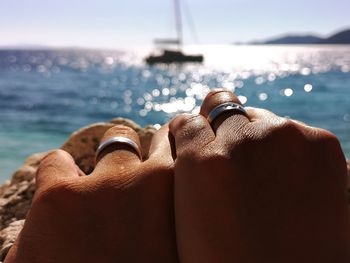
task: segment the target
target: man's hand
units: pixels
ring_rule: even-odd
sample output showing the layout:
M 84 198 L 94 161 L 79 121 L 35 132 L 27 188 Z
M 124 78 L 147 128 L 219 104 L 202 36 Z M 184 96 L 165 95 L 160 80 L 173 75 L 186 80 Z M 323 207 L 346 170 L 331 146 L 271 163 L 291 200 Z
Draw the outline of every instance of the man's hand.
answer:
M 325 262 L 350 262 L 349 229 L 349 222 L 346 193 L 346 163 L 337 138 L 327 131 L 310 127 L 298 122 L 279 117 L 269 111 L 251 108 L 247 110 L 248 116 L 231 112 L 222 114 L 210 125 L 206 118 L 212 109 L 223 103 L 230 102 L 240 103 L 235 95 L 225 90 L 220 90 L 209 93 L 203 104 L 200 115 L 184 115 L 176 117 L 170 124 L 170 130 L 175 140 L 176 151 L 175 174 L 175 194 L 176 230 L 180 262 L 237 262 L 241 263 L 274 262 L 278 263 Z

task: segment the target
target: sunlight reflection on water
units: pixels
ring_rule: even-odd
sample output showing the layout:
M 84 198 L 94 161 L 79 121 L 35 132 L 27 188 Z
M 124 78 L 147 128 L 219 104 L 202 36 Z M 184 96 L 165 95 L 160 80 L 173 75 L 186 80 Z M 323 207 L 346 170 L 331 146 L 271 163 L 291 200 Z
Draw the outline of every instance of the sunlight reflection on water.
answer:
M 125 52 L 103 51 L 38 51 L 8 52 L 0 61 L 0 66 L 6 68 L 15 73 L 38 73 L 48 79 L 62 75 L 62 71 L 75 72 L 76 76 L 84 77 L 84 73 L 98 75 L 94 81 L 98 85 L 87 101 L 77 97 L 66 98 L 64 104 L 67 106 L 72 104 L 83 107 L 87 103 L 91 105 L 99 105 L 104 99 L 116 97 L 117 99 L 109 101 L 110 110 L 120 109 L 129 114 L 136 104 L 140 117 L 145 117 L 151 112 L 163 112 L 171 116 L 176 113 L 198 111 L 197 107 L 209 91 L 215 87 L 223 87 L 237 93 L 240 97 L 243 104 L 247 103 L 254 94 L 241 94 L 243 90 L 262 87 L 261 91 L 254 95 L 260 101 L 268 101 L 271 97 L 271 92 L 277 91 L 280 96 L 292 97 L 295 93 L 295 83 L 290 83 L 290 86 L 279 86 L 277 90 L 272 83 L 292 76 L 315 76 L 333 71 L 345 73 L 349 73 L 350 57 L 350 50 L 348 46 L 329 47 L 313 46 L 302 47 L 288 46 L 229 46 L 204 46 L 188 47 L 185 51 L 193 53 L 203 53 L 205 57 L 205 65 L 173 66 L 166 66 L 148 67 L 143 64 L 140 54 Z M 308 94 L 314 90 L 312 82 L 305 82 L 302 90 Z
M 205 65 L 167 66 L 162 65 L 154 67 L 146 66 L 141 59 L 147 55 L 146 51 L 125 52 L 115 51 L 80 50 L 22 51 L 0 51 L 0 115 L 2 140 L 7 151 L 11 146 L 11 131 L 25 130 L 34 133 L 46 133 L 45 139 L 56 133 L 60 142 L 50 143 L 49 138 L 47 143 L 30 141 L 25 135 L 19 137 L 26 149 L 18 159 L 20 161 L 31 152 L 35 152 L 59 146 L 69 133 L 89 123 L 108 120 L 118 116 L 130 118 L 144 125 L 151 123 L 159 125 L 168 121 L 175 115 L 182 112 L 199 113 L 199 107 L 206 94 L 213 88 L 223 87 L 235 92 L 243 104 L 270 109 L 280 115 L 295 118 L 311 125 L 322 127 L 332 131 L 340 138 L 344 151 L 350 156 L 350 46 L 225 46 L 205 46 L 187 47 L 185 53 L 204 53 Z M 7 158 L 6 168 L 12 162 Z

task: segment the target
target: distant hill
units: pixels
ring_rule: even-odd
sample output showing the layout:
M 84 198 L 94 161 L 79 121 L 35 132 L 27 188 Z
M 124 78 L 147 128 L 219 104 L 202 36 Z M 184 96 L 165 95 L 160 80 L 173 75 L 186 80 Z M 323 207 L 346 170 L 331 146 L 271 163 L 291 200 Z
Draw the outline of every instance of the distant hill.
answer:
M 349 29 L 337 33 L 327 38 L 322 40 L 321 43 L 324 44 L 350 44 L 350 29 Z
M 265 44 L 315 44 L 320 42 L 323 40 L 322 38 L 311 35 L 299 36 L 301 35 L 289 35 L 291 36 L 286 36 L 269 40 L 268 40 L 262 43 Z
M 273 38 L 269 39 L 265 41 L 256 41 L 248 43 L 249 44 L 350 44 L 350 29 L 347 29 L 332 35 L 330 37 L 326 37 L 326 38 L 313 35 L 286 35 L 281 37 Z

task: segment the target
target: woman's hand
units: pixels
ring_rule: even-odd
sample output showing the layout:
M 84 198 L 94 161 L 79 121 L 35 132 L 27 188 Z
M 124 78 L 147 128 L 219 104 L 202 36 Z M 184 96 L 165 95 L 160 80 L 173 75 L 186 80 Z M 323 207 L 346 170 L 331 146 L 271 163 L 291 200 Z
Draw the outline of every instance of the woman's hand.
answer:
M 60 150 L 52 152 L 42 161 L 37 174 L 37 189 L 30 212 L 27 217 L 24 227 L 14 246 L 10 251 L 6 259 L 6 263 L 13 262 L 61 262 L 177 262 L 177 256 L 174 225 L 173 198 L 173 164 L 168 137 L 168 130 L 166 126 L 157 132 L 153 139 L 148 159 L 142 162 L 133 149 L 120 145 L 112 145 L 105 149 L 93 173 L 89 176 L 84 176 L 68 153 Z M 132 129 L 122 126 L 117 126 L 106 132 L 103 140 L 117 136 L 123 136 L 131 139 L 139 144 L 139 137 Z
M 337 138 L 327 131 L 310 127 L 298 122 L 279 117 L 266 110 L 250 108 L 247 115 L 223 112 L 210 126 L 206 118 L 213 108 L 223 103 L 230 102 L 240 103 L 235 95 L 225 90 L 217 90 L 208 95 L 201 108 L 201 115 L 184 115 L 176 117 L 170 124 L 170 130 L 175 140 L 176 151 L 175 174 L 175 200 L 176 230 L 180 262 L 248 262 L 285 262 L 349 262 L 349 223 L 346 194 L 346 163 Z

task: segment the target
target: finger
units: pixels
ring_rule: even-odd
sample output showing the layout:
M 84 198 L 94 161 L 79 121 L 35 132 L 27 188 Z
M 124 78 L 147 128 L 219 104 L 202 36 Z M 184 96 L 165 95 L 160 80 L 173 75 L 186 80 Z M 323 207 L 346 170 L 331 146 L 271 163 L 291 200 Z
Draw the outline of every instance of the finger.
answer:
M 39 191 L 42 189 L 46 189 L 52 185 L 54 185 L 66 179 L 75 178 L 79 178 L 80 174 L 79 170 L 74 161 L 74 160 L 70 154 L 63 150 L 54 150 L 47 155 L 41 162 L 38 168 L 36 175 L 36 186 Z
M 314 141 L 319 138 L 326 137 L 326 138 L 335 136 L 329 132 L 323 129 L 315 127 L 310 126 L 300 121 L 288 118 L 281 117 L 267 110 L 259 108 L 245 107 L 253 126 L 254 125 L 256 129 L 257 127 L 256 131 L 262 134 L 267 132 L 270 130 L 276 130 L 277 127 L 285 127 L 287 126 L 296 130 L 301 134 L 302 134 L 311 141 Z
M 288 118 L 284 118 L 277 115 L 272 112 L 265 109 L 249 107 L 245 107 L 246 112 L 247 111 L 250 121 L 253 122 L 266 121 L 274 123 L 274 122 L 278 122 L 289 120 L 301 126 L 304 126 L 310 128 L 314 128 L 301 121 L 293 119 Z
M 248 115 L 251 122 L 255 122 L 258 121 L 272 119 L 281 118 L 272 112 L 265 109 L 249 107 L 245 107 L 245 111 L 246 110 Z
M 131 146 L 125 143 L 117 142 L 109 145 L 102 150 L 97 158 L 97 163 L 95 169 L 93 173 L 113 173 L 122 169 L 137 165 L 141 163 L 140 157 L 137 151 Z M 117 125 L 107 130 L 102 138 L 101 143 L 115 137 L 123 137 L 128 139 L 136 143 L 137 147 L 141 150 L 140 140 L 138 134 L 132 128 L 122 125 Z
M 215 135 L 210 125 L 205 118 L 201 115 L 196 115 L 184 114 L 176 117 L 170 122 L 169 127 L 171 133 L 174 138 L 176 151 L 177 156 L 185 151 L 189 152 L 198 152 L 202 148 L 206 146 L 215 140 Z
M 169 126 L 170 125 L 166 124 L 160 128 L 153 136 L 151 143 L 149 154 L 149 159 L 154 160 L 160 160 L 165 163 L 172 165 L 173 161 L 173 151 L 171 143 L 172 137 L 169 130 Z
M 272 112 L 265 109 L 249 107 L 245 108 L 252 123 L 253 122 L 264 122 L 273 125 L 277 125 L 290 121 L 294 123 L 299 126 L 306 128 L 306 129 L 319 130 L 319 129 L 308 125 L 305 123 L 298 120 L 287 118 L 281 117 L 277 115 Z
M 173 183 L 174 167 L 174 159 L 172 155 L 172 150 L 170 140 L 170 136 L 168 124 L 166 124 L 159 129 L 153 136 L 151 141 L 148 159 L 142 163 L 142 168 L 145 172 L 147 171 L 151 171 L 151 176 L 148 177 L 153 183 L 149 186 L 155 194 L 157 191 L 158 193 L 163 192 L 164 199 L 158 201 L 163 202 L 167 202 L 173 205 L 173 191 L 174 187 Z M 157 173 L 153 173 L 156 169 Z M 173 211 L 173 208 L 170 209 Z
M 236 133 L 240 131 L 243 126 L 250 122 L 247 116 L 243 115 L 236 111 L 227 111 L 219 115 L 216 119 L 212 121 L 211 125 L 215 133 L 219 136 L 225 136 L 229 130 L 231 134 L 232 133 Z M 211 91 L 204 100 L 201 107 L 200 114 L 207 118 L 212 110 L 216 107 L 224 103 L 232 102 L 241 105 L 241 103 L 236 95 L 231 92 L 231 91 L 223 89 L 216 89 L 218 90 Z
M 251 122 L 256 122 L 263 121 L 273 123 L 278 122 L 278 123 L 284 120 L 284 121 L 289 120 L 299 125 L 312 128 L 312 127 L 298 120 L 286 118 L 281 117 L 277 115 L 272 112 L 265 109 L 249 107 L 244 108 L 247 112 Z

